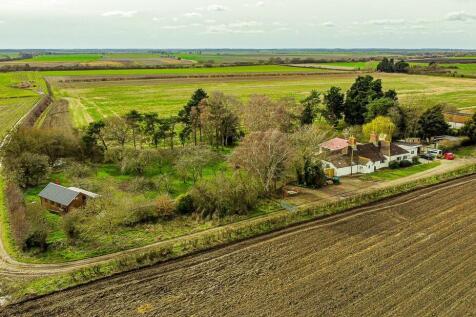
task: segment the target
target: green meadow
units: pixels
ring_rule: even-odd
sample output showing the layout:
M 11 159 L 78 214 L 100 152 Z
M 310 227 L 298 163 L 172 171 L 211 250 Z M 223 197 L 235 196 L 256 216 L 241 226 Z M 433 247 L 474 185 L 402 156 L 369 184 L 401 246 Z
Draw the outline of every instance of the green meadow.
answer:
M 168 116 L 175 115 L 183 106 L 196 89 L 202 88 L 209 92 L 220 91 L 245 101 L 253 94 L 265 94 L 273 98 L 291 97 L 299 100 L 305 97 L 313 89 L 323 92 L 334 85 L 341 87 L 344 91 L 348 89 L 354 81 L 357 75 L 353 73 L 341 74 L 318 74 L 309 76 L 228 78 L 209 78 L 144 80 L 99 82 L 88 83 L 82 82 L 78 83 L 56 84 L 55 88 L 56 96 L 66 98 L 70 101 L 75 125 L 80 126 L 103 117 L 118 115 L 122 115 L 133 109 L 145 112 L 157 112 L 162 116 Z M 398 91 L 400 102 L 418 106 L 427 107 L 441 103 L 445 103 L 459 107 L 473 107 L 476 103 L 476 79 L 428 76 L 374 73 L 373 76 L 383 80 L 384 89 L 394 89 Z
M 41 73 L 47 76 L 57 76 L 61 77 L 68 76 L 93 76 L 136 75 L 180 75 L 223 74 L 228 74 L 259 73 L 279 73 L 302 72 L 325 72 L 325 70 L 318 70 L 302 67 L 295 67 L 276 65 L 261 65 L 259 66 L 238 66 L 222 67 L 176 68 L 152 69 L 122 69 L 100 70 L 89 70 L 67 71 L 48 71 Z
M 0 73 L 0 140 L 16 123 L 16 122 L 24 116 L 40 98 L 39 92 L 46 90 L 45 84 L 42 78 L 38 73 L 32 72 L 19 72 L 17 73 Z M 18 88 L 17 85 L 26 82 L 30 83 L 31 87 L 27 88 Z
M 70 62 L 84 63 L 96 61 L 101 59 L 104 56 L 100 54 L 49 54 L 47 55 L 37 55 L 30 59 L 21 60 L 21 62 L 39 62 L 43 63 L 47 62 L 62 63 L 60 62 L 72 63 Z

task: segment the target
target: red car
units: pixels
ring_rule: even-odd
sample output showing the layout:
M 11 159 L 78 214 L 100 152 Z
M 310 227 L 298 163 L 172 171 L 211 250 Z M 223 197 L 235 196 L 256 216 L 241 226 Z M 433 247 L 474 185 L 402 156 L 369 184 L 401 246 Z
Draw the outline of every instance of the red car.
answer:
M 448 152 L 444 154 L 444 158 L 447 160 L 453 160 L 455 159 L 455 155 L 453 153 L 449 152 Z

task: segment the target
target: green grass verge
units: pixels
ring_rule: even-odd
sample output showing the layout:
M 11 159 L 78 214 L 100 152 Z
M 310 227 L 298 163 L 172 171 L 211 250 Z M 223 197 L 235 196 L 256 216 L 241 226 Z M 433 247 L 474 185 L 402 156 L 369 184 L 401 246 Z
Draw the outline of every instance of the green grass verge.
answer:
M 381 170 L 377 172 L 367 175 L 362 176 L 362 179 L 376 181 L 388 181 L 397 179 L 408 176 L 425 171 L 429 170 L 438 166 L 442 163 L 436 160 L 435 162 L 431 162 L 426 164 L 422 164 L 416 165 L 410 167 L 397 169 L 394 170 L 390 169 Z
M 99 278 L 110 276 L 116 273 L 148 266 L 195 252 L 210 249 L 210 248 L 264 234 L 296 224 L 312 220 L 327 215 L 339 213 L 349 209 L 361 206 L 399 194 L 406 193 L 460 177 L 476 174 L 476 164 L 471 164 L 450 172 L 387 188 L 367 192 L 335 202 L 300 209 L 293 213 L 282 211 L 269 215 L 207 231 L 197 235 L 191 236 L 168 242 L 144 252 L 131 253 L 127 255 L 119 256 L 115 259 L 104 263 L 85 268 L 66 274 L 36 279 L 27 282 L 12 295 L 14 300 L 46 294 L 55 291 L 89 282 Z

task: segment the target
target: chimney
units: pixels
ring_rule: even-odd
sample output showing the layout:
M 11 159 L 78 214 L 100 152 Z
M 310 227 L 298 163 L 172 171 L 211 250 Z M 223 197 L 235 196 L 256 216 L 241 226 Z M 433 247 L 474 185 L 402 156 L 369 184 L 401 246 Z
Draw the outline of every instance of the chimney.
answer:
M 374 132 L 373 131 L 370 135 L 370 140 L 368 141 L 376 146 L 378 146 L 378 138 L 376 133 Z

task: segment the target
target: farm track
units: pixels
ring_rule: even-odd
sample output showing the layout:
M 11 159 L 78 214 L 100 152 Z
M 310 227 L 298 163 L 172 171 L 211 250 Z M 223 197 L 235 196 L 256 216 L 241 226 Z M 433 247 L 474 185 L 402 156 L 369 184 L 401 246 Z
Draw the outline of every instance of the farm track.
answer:
M 373 205 L 297 226 L 215 250 L 109 278 L 86 285 L 8 307 L 0 316 L 137 316 L 139 311 L 151 316 L 372 316 L 471 316 L 476 304 L 476 178 L 474 175 L 389 199 Z

